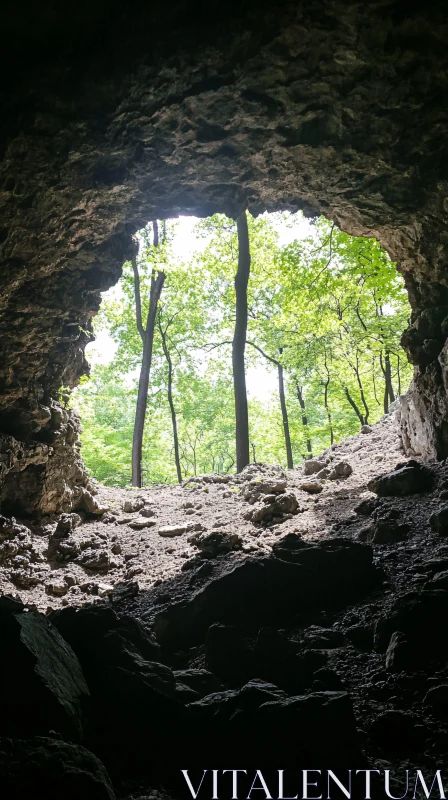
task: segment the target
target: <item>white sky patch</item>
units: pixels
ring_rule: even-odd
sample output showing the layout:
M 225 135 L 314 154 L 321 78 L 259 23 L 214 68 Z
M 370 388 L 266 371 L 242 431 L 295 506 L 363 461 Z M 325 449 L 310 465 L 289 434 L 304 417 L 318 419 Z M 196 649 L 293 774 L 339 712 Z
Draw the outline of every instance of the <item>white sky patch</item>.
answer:
M 190 216 L 182 216 L 177 219 L 177 224 L 173 242 L 174 254 L 184 261 L 188 261 L 192 256 L 194 252 L 202 252 L 207 246 L 210 237 L 197 237 L 193 229 L 200 219 Z M 248 367 L 246 375 L 247 390 L 249 398 L 258 400 L 264 403 L 270 401 L 277 390 L 277 376 L 275 370 L 267 369 L 263 364 L 256 367 Z M 269 219 L 279 234 L 279 244 L 282 248 L 297 239 L 303 239 L 311 235 L 313 231 L 309 221 L 300 215 L 289 215 L 284 219 L 280 219 L 265 212 L 262 216 Z M 97 364 L 106 365 L 112 361 L 118 346 L 105 330 L 97 332 L 95 341 L 86 346 L 86 358 L 93 367 Z M 108 293 L 115 292 L 117 287 L 113 287 Z

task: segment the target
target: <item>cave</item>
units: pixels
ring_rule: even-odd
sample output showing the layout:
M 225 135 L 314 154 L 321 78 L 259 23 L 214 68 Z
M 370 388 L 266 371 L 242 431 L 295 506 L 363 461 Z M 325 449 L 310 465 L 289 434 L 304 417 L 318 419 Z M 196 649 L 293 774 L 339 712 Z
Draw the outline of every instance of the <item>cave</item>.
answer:
M 230 2 L 147 4 L 91 1 L 60 8 L 44 0 L 40 4 L 7 2 L 2 10 L 3 109 L 1 124 L 1 214 L 0 495 L 3 530 L 11 514 L 31 520 L 78 511 L 95 512 L 95 500 L 78 448 L 78 421 L 60 400 L 88 369 L 84 353 L 103 292 L 116 283 L 132 250 L 132 235 L 150 220 L 189 215 L 204 217 L 220 211 L 234 218 L 247 208 L 254 216 L 266 211 L 302 210 L 307 217 L 323 215 L 352 235 L 376 237 L 404 277 L 413 313 L 402 343 L 415 370 L 412 385 L 400 402 L 402 448 L 416 469 L 431 470 L 441 481 L 448 452 L 448 275 L 446 264 L 448 246 L 447 91 L 446 49 L 448 30 L 446 3 L 435 0 L 423 4 L 391 0 L 363 3 L 337 0 Z M 18 742 L 2 744 L 2 760 L 11 766 L 2 775 L 12 798 L 15 782 L 14 764 L 25 763 L 31 736 L 53 729 L 73 742 L 80 733 L 60 715 L 61 704 L 55 712 L 39 710 L 38 722 L 0 731 Z M 254 565 L 227 575 L 228 587 L 243 601 L 252 586 L 260 600 L 258 626 L 266 616 L 266 630 L 284 626 L 263 602 L 263 590 L 290 581 L 269 565 L 262 576 Z M 97 754 L 85 756 L 91 784 L 78 773 L 70 796 L 114 797 L 97 755 L 112 766 L 101 746 Z M 51 747 L 39 739 L 42 782 L 48 779 L 57 748 L 69 772 L 82 762 L 77 746 L 55 739 Z M 0 616 L 7 636 L 25 641 L 32 614 L 20 614 L 18 599 L 4 597 Z M 332 726 L 348 720 L 343 698 L 320 700 L 318 717 Z M 182 749 L 179 732 L 186 723 L 177 705 L 163 707 L 177 731 L 160 722 L 160 735 Z M 130 622 L 130 637 L 152 663 L 157 661 L 157 646 Z M 426 601 L 431 617 L 443 624 L 445 588 L 441 585 Z M 356 566 L 359 552 L 337 544 L 323 555 L 344 571 L 342 552 Z M 114 634 L 109 643 L 113 654 L 124 624 L 111 608 L 101 624 Z M 197 607 L 198 631 L 228 622 L 224 608 L 216 620 Z M 63 668 L 70 673 L 73 652 L 83 661 L 74 623 Z M 242 745 L 258 718 L 247 713 L 234 739 Z M 158 620 L 163 630 L 182 630 L 182 614 Z M 244 759 L 221 765 L 205 747 L 209 760 L 200 767 L 245 767 Z M 138 682 L 128 679 L 129 705 L 139 702 Z M 135 768 L 131 756 L 118 752 L 111 761 L 123 755 L 123 775 Z M 100 622 L 85 615 L 94 637 Z M 94 735 L 112 744 L 100 724 Z M 76 677 L 80 697 L 85 692 L 82 673 Z M 358 758 L 357 747 L 347 744 L 348 757 Z M 331 750 L 330 738 L 322 748 L 323 760 Z M 161 666 L 156 680 L 170 682 Z M 221 602 L 212 588 L 207 603 Z M 287 603 L 300 602 L 292 587 Z M 226 736 L 233 736 L 234 727 L 226 720 Z M 297 567 L 292 556 L 282 570 Z M 26 693 L 32 708 L 33 682 Z M 261 724 L 270 727 L 269 708 Z M 362 769 L 362 758 L 347 766 Z M 122 725 L 134 725 L 130 712 Z M 282 647 L 272 634 L 272 648 Z M 253 686 L 247 694 L 266 691 Z M 388 634 L 407 634 L 397 627 Z M 54 767 L 65 790 L 64 776 Z M 256 668 L 246 678 L 257 679 Z

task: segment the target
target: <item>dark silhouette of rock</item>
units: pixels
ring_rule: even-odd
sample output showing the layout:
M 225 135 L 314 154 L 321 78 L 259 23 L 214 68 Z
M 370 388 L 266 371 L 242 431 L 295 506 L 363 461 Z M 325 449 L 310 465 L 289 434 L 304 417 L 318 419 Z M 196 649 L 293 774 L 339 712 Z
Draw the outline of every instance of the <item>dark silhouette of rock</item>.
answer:
M 371 548 L 342 539 L 334 539 L 314 546 L 305 546 L 299 550 L 294 539 L 293 550 L 285 546 L 275 550 L 275 558 L 246 559 L 235 565 L 227 566 L 217 577 L 213 577 L 186 601 L 173 604 L 155 617 L 155 631 L 159 642 L 166 644 L 197 641 L 214 622 L 243 625 L 272 624 L 283 615 L 285 619 L 293 617 L 303 608 L 331 606 L 335 607 L 361 595 L 377 581 L 377 573 L 373 565 Z
M 219 678 L 207 670 L 191 668 L 190 669 L 174 671 L 176 680 L 187 685 L 202 697 L 215 692 L 218 692 L 224 689 L 223 684 Z
M 399 631 L 404 634 L 412 651 L 415 662 L 425 663 L 433 659 L 441 660 L 445 658 L 448 653 L 448 643 L 442 633 L 448 611 L 448 592 L 440 590 L 426 590 L 419 592 L 410 592 L 397 598 L 387 615 L 379 618 L 375 628 L 375 646 L 378 651 L 386 652 L 394 632 Z
M 434 487 L 435 481 L 434 475 L 431 469 L 414 460 L 410 460 L 403 464 L 399 464 L 393 472 L 378 477 L 369 482 L 368 487 L 373 492 L 382 497 L 395 496 L 404 496 L 429 491 Z
M 434 717 L 445 723 L 448 722 L 448 683 L 431 687 L 426 694 L 423 701 L 424 705 L 428 708 Z
M 45 798 L 45 800 L 97 800 L 115 800 L 115 795 L 107 773 L 103 765 L 96 756 L 81 746 L 50 738 L 40 737 L 26 740 L 0 738 L 0 784 L 2 792 L 9 800 L 25 800 L 25 798 Z
M 432 529 L 437 533 L 442 536 L 448 536 L 448 506 L 443 506 L 431 515 L 429 521 Z
M 81 739 L 83 735 L 83 716 L 88 707 L 89 691 L 79 662 L 72 649 L 44 615 L 29 612 L 15 613 L 15 607 L 11 603 L 9 609 L 0 614 L 3 656 L 0 666 L 0 690 L 1 700 L 0 731 L 3 735 L 27 736 L 47 734 L 51 730 L 55 730 L 71 738 Z M 26 709 L 26 713 L 18 713 L 19 708 Z

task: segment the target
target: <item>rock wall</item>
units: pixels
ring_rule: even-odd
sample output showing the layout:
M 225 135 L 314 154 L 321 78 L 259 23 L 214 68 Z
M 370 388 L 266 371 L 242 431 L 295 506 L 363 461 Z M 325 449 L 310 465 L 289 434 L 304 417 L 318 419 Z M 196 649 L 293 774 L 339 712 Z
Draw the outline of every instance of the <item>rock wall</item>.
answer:
M 27 3 L 6 5 L 2 13 L 4 44 L 0 58 L 11 79 L 2 89 L 3 118 L 0 125 L 0 244 L 1 278 L 0 431 L 31 459 L 14 484 L 31 508 L 41 506 L 57 449 L 51 441 L 58 430 L 47 415 L 62 386 L 73 386 L 88 368 L 83 353 L 102 292 L 115 283 L 132 246 L 131 235 L 153 217 L 222 212 L 235 216 L 246 206 L 254 215 L 265 210 L 302 209 L 307 215 L 324 214 L 350 233 L 377 237 L 399 266 L 408 286 L 414 314 L 403 341 L 417 372 L 402 414 L 406 445 L 430 459 L 448 456 L 448 407 L 444 347 L 448 330 L 448 250 L 447 95 L 447 14 L 444 2 L 410 3 L 386 0 L 364 4 L 350 0 L 311 0 L 307 3 L 231 2 L 225 8 L 215 3 L 155 3 L 143 10 L 133 3 L 93 2 L 59 10 L 44 0 L 38 7 Z M 71 463 L 62 482 L 70 488 L 85 481 L 73 439 L 61 459 Z M 56 488 L 61 508 L 67 504 L 60 479 Z

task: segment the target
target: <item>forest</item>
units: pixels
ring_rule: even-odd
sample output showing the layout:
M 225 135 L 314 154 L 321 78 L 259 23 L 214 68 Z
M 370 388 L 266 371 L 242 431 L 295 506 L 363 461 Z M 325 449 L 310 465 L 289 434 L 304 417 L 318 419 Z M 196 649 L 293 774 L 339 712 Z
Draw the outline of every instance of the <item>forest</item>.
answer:
M 250 460 L 292 467 L 343 438 L 378 420 L 407 388 L 413 372 L 399 341 L 411 311 L 403 282 L 390 258 L 374 238 L 351 237 L 323 218 L 312 219 L 306 231 L 294 236 L 301 214 L 271 214 L 254 218 L 246 212 L 235 220 L 219 215 L 195 222 L 194 237 L 199 246 L 183 258 L 174 244 L 179 223 L 175 220 L 153 221 L 135 237 L 135 253 L 116 287 L 105 294 L 93 331 L 113 343 L 113 356 L 105 363 L 98 359 L 69 400 L 82 418 L 82 456 L 93 477 L 106 485 L 121 486 L 172 483 L 200 473 L 240 471 Z M 247 392 L 246 374 L 248 370 L 274 387 L 267 397 Z M 290 227 L 292 234 L 286 244 L 281 242 L 280 225 Z

